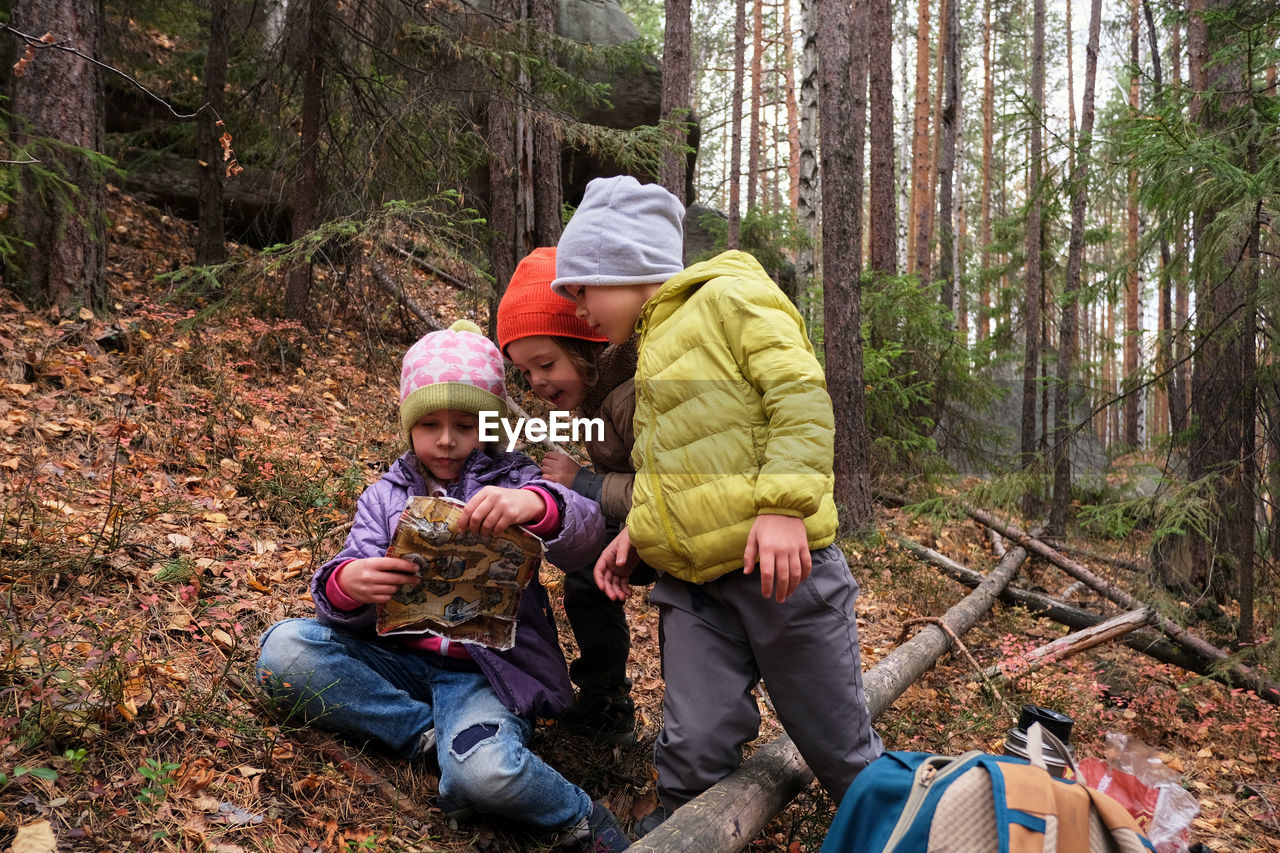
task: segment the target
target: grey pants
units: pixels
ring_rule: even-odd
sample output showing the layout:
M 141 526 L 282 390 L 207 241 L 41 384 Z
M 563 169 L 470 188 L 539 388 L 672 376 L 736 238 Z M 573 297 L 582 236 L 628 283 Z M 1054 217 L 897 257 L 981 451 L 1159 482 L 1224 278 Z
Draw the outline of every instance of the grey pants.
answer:
M 884 750 L 881 740 L 872 727 L 863 691 L 855 603 L 860 591 L 839 548 L 832 546 L 812 552 L 813 573 L 783 604 L 761 595 L 759 575 L 735 571 L 702 586 L 662 575 L 649 596 L 660 612 L 662 669 L 666 685 L 663 729 L 654 748 L 659 794 L 666 809 L 674 810 L 727 776 L 741 764 L 743 746 L 758 736 L 760 716 L 752 690 L 763 677 L 781 723 L 824 788 L 838 805 L 857 773 Z

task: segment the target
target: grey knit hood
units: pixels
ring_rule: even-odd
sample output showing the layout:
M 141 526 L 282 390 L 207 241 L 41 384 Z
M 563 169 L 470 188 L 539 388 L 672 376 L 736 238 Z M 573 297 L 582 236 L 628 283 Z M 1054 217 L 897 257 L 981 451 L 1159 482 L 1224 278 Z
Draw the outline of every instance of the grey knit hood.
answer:
M 664 282 L 684 268 L 682 257 L 684 206 L 675 196 L 658 184 L 642 184 L 630 175 L 595 179 L 588 183 L 582 202 L 566 226 L 556 248 L 556 277 L 551 285 L 553 292 L 570 299 L 564 289 L 566 285 L 626 285 Z

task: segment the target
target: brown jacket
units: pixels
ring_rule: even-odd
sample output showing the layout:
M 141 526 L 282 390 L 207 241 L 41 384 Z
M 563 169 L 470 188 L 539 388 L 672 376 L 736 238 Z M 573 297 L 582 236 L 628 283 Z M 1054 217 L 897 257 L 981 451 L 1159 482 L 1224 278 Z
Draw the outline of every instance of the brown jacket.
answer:
M 601 354 L 597 364 L 597 380 L 583 403 L 583 414 L 587 417 L 598 417 L 604 422 L 603 441 L 587 442 L 587 450 L 595 471 L 585 468 L 579 471 L 573 485 L 574 490 L 599 502 L 607 523 L 623 525 L 631 508 L 634 471 L 631 461 L 631 452 L 635 437 L 632 423 L 635 407 L 634 377 L 637 351 L 633 340 L 624 344 L 607 347 Z

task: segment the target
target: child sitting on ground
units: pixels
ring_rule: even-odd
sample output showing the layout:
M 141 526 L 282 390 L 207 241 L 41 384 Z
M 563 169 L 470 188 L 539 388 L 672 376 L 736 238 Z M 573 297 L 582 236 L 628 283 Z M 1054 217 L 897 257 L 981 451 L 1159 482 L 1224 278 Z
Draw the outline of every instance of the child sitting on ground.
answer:
M 545 478 L 569 487 L 601 504 L 610 538 L 619 531 L 630 509 L 634 471 L 630 459 L 633 436 L 635 349 L 633 341 L 606 347 L 607 341 L 576 316 L 576 306 L 549 289 L 555 274 L 555 247 L 536 249 L 519 262 L 497 311 L 497 336 L 500 349 L 524 375 L 534 393 L 559 410 L 571 411 L 602 421 L 603 437 L 585 443 L 594 470 L 580 466 L 565 453 L 550 450 L 541 461 Z M 635 743 L 635 708 L 626 669 L 630 648 L 630 633 L 622 601 L 613 600 L 599 589 L 590 570 L 565 575 L 564 607 L 580 653 L 568 670 L 580 692 L 574 706 L 560 721 L 614 743 Z M 653 573 L 633 572 L 631 583 L 652 583 Z
M 596 850 L 624 850 L 629 843 L 610 811 L 527 749 L 536 717 L 556 717 L 570 706 L 572 690 L 544 588 L 535 575 L 521 595 L 514 647 L 503 651 L 434 636 L 380 637 L 375 631 L 376 605 L 385 604 L 400 587 L 420 580 L 415 563 L 385 556 L 400 515 L 410 497 L 432 495 L 464 500 L 460 528 L 488 535 L 518 523 L 545 540 L 548 558 L 560 566 L 579 567 L 599 553 L 605 527 L 596 504 L 541 476 L 538 466 L 524 454 L 500 452 L 479 442 L 479 412 L 507 413 L 502 356 L 474 324 L 461 320 L 448 330 L 427 334 L 405 353 L 400 384 L 400 420 L 409 449 L 382 478 L 363 492 L 344 550 L 318 569 L 310 585 L 316 617 L 285 620 L 270 627 L 260 640 L 259 678 L 276 705 L 314 725 L 376 743 L 411 761 L 435 752 L 440 766 L 439 801 L 445 814 L 477 811 L 520 820 L 539 830 L 560 832 L 559 841 Z
M 839 520 L 833 496 L 833 413 L 824 378 L 799 314 L 752 256 L 735 250 L 685 269 L 682 260 L 682 203 L 664 188 L 623 177 L 593 180 L 558 243 L 555 291 L 574 299 L 586 323 L 617 344 L 638 333 L 633 504 L 626 526 L 596 562 L 596 582 L 616 600 L 629 595 L 628 576 L 638 557 L 662 572 L 649 598 L 659 606 L 662 665 L 666 685 L 663 728 L 655 747 L 660 808 L 636 825 L 637 835 L 652 829 L 676 808 L 709 788 L 740 766 L 743 745 L 757 737 L 760 719 L 752 688 L 763 677 L 780 720 L 824 788 L 838 804 L 854 777 L 884 749 L 871 723 L 863 692 L 855 604 L 859 589 L 835 540 Z

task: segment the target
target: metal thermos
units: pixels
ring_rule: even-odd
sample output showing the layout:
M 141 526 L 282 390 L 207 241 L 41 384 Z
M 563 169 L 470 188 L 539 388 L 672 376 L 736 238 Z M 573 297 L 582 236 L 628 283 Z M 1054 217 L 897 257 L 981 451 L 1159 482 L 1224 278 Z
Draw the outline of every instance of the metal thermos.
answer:
M 1065 745 L 1069 744 L 1069 740 L 1073 722 L 1073 718 L 1051 709 L 1032 705 L 1024 705 L 1021 711 L 1017 726 L 1008 732 L 1004 745 L 1004 754 L 1029 760 L 1027 748 L 1027 731 L 1033 723 L 1040 723 L 1043 729 L 1052 733 Z M 1058 777 L 1064 776 L 1067 763 L 1049 743 L 1044 743 L 1041 749 L 1045 764 L 1051 775 Z

